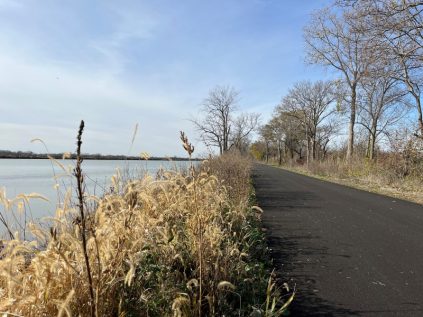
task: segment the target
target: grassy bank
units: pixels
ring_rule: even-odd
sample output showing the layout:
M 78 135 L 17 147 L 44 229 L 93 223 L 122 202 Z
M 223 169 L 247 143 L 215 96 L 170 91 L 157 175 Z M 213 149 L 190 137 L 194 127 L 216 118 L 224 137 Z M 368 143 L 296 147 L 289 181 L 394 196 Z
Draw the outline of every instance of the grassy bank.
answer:
M 266 259 L 266 248 L 260 226 L 260 209 L 252 206 L 252 189 L 250 183 L 250 160 L 238 155 L 225 155 L 208 161 L 186 172 L 162 171 L 156 175 L 125 182 L 117 176 L 113 178 L 112 190 L 103 197 L 89 197 L 83 193 L 76 204 L 72 203 L 69 194 L 62 208 L 58 209 L 51 228 L 43 229 L 31 224 L 30 229 L 36 240 L 23 241 L 18 238 L 4 242 L 0 255 L 0 312 L 6 316 L 247 316 L 278 316 L 285 310 L 279 293 L 269 275 L 269 268 Z M 6 210 L 11 202 L 1 200 Z
M 306 164 L 286 163 L 280 167 L 291 171 L 356 188 L 393 197 L 407 200 L 421 204 L 423 204 L 423 162 L 415 162 L 407 165 L 402 161 L 384 160 L 379 162 L 363 159 L 356 159 L 350 164 L 344 161 L 336 160 L 329 160 L 321 162 L 312 162 L 307 166 Z M 275 167 L 279 165 L 272 163 Z

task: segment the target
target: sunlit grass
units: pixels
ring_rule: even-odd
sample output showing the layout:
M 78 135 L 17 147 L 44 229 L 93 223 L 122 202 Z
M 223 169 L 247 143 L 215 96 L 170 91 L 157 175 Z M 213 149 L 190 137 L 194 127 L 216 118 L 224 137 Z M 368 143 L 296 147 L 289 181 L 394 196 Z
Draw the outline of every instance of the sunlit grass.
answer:
M 96 201 L 95 209 L 85 209 L 85 226 L 81 226 L 81 214 L 77 204 L 71 202 L 71 195 L 67 195 L 63 204 L 58 210 L 48 230 L 32 224 L 28 227 L 35 239 L 31 241 L 21 240 L 18 235 L 3 243 L 0 255 L 0 312 L 8 316 L 127 316 L 239 316 L 254 312 L 260 316 L 278 316 L 285 310 L 274 283 L 268 280 L 268 270 L 263 258 L 266 253 L 263 235 L 259 227 L 260 209 L 251 206 L 250 160 L 239 155 L 230 154 L 210 159 L 198 167 L 192 166 L 187 172 L 161 171 L 156 176 L 146 175 L 140 179 L 125 181 L 118 175 L 111 178 L 113 191 L 100 198 L 83 193 L 83 201 Z M 86 237 L 86 249 L 81 239 L 84 233 Z M 90 271 L 91 281 L 87 278 L 87 266 Z

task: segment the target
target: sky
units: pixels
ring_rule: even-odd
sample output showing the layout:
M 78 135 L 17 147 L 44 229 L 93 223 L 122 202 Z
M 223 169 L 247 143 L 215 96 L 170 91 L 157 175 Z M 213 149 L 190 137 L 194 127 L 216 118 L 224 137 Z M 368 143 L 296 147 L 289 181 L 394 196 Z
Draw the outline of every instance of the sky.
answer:
M 0 116 L 0 149 L 45 152 L 41 144 L 29 142 L 35 138 L 42 138 L 50 152 L 73 152 L 75 148 L 75 137 L 81 118 L 85 121 L 83 152 L 90 153 L 139 155 L 142 151 L 157 156 L 186 156 L 179 142 L 179 130 L 185 131 L 196 148 L 196 155 L 206 154 L 206 148 L 202 145 L 190 119 L 201 117 L 201 103 L 215 85 L 231 85 L 240 92 L 239 111 L 261 113 L 262 122 L 266 122 L 281 98 L 296 81 L 321 79 L 326 76 L 324 68 L 305 64 L 302 31 L 313 11 L 329 4 L 329 0 L 226 0 L 202 1 L 191 0 L 119 1 L 74 1 L 0 0 Z M 130 147 L 135 124 L 139 125 L 135 143 Z

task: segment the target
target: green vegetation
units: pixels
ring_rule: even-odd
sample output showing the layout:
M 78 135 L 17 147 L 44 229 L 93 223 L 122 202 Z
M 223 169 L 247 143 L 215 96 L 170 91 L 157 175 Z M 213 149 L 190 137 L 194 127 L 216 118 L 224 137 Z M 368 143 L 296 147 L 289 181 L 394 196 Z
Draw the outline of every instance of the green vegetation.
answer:
M 270 274 L 263 234 L 260 227 L 261 209 L 252 205 L 254 195 L 249 181 L 251 161 L 241 155 L 229 153 L 208 160 L 198 167 L 192 166 L 187 172 L 161 171 L 154 177 L 148 174 L 143 178 L 124 182 L 118 175 L 112 178 L 113 190 L 102 197 L 88 197 L 84 192 L 83 164 L 80 155 L 83 124 L 78 135 L 77 163 L 74 172 L 78 187 L 78 202 L 72 204 L 70 190 L 62 208 L 58 209 L 50 227 L 46 230 L 31 224 L 29 228 L 36 239 L 32 241 L 22 241 L 17 237 L 4 242 L 0 255 L 0 312 L 6 316 L 234 316 L 277 316 L 283 314 L 293 297 L 291 293 L 284 303 Z M 194 150 L 185 135 L 180 134 L 184 147 L 190 156 Z M 6 209 L 19 200 L 8 200 L 1 194 L 0 201 Z M 90 203 L 95 202 L 95 208 L 89 209 Z M 32 198 L 21 194 L 22 200 Z

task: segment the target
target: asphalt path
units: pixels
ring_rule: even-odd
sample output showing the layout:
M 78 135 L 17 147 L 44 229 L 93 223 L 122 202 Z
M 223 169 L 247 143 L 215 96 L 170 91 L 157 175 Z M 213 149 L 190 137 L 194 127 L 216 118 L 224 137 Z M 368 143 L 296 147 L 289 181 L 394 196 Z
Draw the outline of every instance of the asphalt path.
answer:
M 363 191 L 289 172 L 278 168 L 257 164 L 253 172 L 253 179 L 259 206 L 264 209 L 263 222 L 279 280 L 297 288 L 297 296 L 290 310 L 292 316 L 423 316 L 423 206 L 402 200 Z

